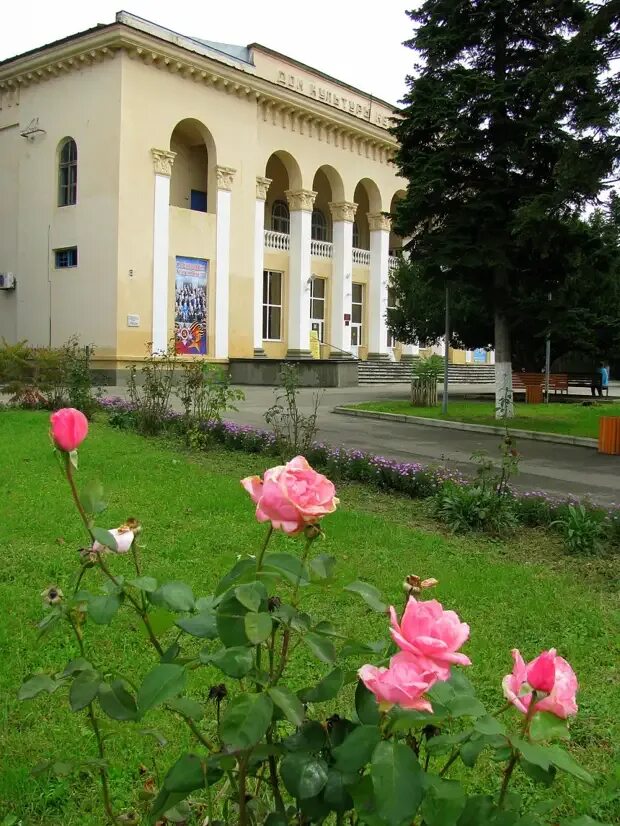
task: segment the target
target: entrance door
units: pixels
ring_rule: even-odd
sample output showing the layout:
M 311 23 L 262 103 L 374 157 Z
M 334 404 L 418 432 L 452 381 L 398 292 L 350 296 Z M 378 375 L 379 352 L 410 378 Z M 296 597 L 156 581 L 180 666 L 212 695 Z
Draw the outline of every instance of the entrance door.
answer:
M 362 329 L 363 315 L 363 285 L 358 283 L 352 283 L 352 302 L 351 325 L 351 352 L 355 358 L 359 358 L 359 347 L 363 345 L 363 333 Z
M 317 334 L 319 342 L 322 343 L 324 342 L 324 320 L 311 319 L 311 331 L 315 331 Z
M 351 352 L 354 358 L 359 358 L 359 348 L 362 343 L 362 327 L 361 323 L 351 323 Z

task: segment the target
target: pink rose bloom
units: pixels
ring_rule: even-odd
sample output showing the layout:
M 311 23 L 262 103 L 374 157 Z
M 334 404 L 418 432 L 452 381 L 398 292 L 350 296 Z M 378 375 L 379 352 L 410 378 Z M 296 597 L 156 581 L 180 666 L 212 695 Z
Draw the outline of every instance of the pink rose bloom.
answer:
M 385 706 L 398 705 L 403 708 L 429 712 L 433 710 L 431 704 L 423 695 L 438 680 L 435 672 L 422 669 L 418 661 L 402 652 L 391 659 L 389 668 L 366 665 L 359 669 L 358 674 L 363 683 L 375 696 L 378 702 Z
M 504 677 L 502 684 L 505 697 L 523 714 L 527 714 L 532 700 L 532 692 L 519 696 L 524 684 L 533 687 L 538 686 L 537 690 L 543 691 L 549 695 L 535 703 L 535 711 L 546 711 L 564 719 L 577 713 L 576 694 L 578 690 L 578 682 L 575 674 L 568 662 L 557 655 L 555 648 L 543 653 L 526 665 L 518 649 L 513 649 L 514 668 L 512 673 Z M 553 682 L 549 678 L 549 662 L 553 662 Z
M 122 526 L 119 528 L 107 531 L 115 538 L 118 553 L 124 553 L 128 552 L 134 540 L 134 532 Z M 95 541 L 91 549 L 96 552 L 103 552 L 109 549 L 97 541 Z
M 469 625 L 461 622 L 455 611 L 445 611 L 437 600 L 419 601 L 410 596 L 399 626 L 397 614 L 394 608 L 390 606 L 391 626 L 391 637 L 401 649 L 418 660 L 422 669 L 434 670 L 439 680 L 447 680 L 450 675 L 451 664 L 471 665 L 470 658 L 457 651 L 469 637 Z
M 338 501 L 333 483 L 324 476 L 312 469 L 304 457 L 297 456 L 285 465 L 272 468 L 266 471 L 262 480 L 257 476 L 248 477 L 240 481 L 256 504 L 256 516 L 259 522 L 270 521 L 274 529 L 281 529 L 287 534 L 300 533 L 308 524 L 315 524 L 324 516 L 335 511 Z
M 88 430 L 88 421 L 82 412 L 73 408 L 63 408 L 51 414 L 50 418 L 52 439 L 59 450 L 69 453 L 76 449 L 86 437 Z

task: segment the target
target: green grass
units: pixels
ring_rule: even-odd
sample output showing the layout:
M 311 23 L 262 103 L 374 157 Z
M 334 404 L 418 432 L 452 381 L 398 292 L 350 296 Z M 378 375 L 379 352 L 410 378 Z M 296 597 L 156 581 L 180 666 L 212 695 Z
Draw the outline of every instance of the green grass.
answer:
M 572 726 L 574 755 L 598 778 L 595 790 L 565 778 L 552 789 L 562 814 L 587 814 L 617 823 L 617 811 L 604 787 L 619 746 L 616 595 L 603 567 L 563 556 L 555 540 L 542 532 L 528 531 L 507 542 L 445 536 L 430 523 L 424 504 L 354 486 L 340 488 L 341 508 L 323 524 L 328 535 L 320 550 L 338 558 L 336 583 L 308 594 L 306 610 L 342 625 L 351 633 L 369 640 L 386 635 L 384 618 L 368 613 L 359 599 L 339 589 L 357 577 L 373 582 L 398 606 L 402 601 L 401 582 L 408 572 L 439 578 L 438 598 L 470 623 L 472 631 L 466 650 L 474 664 L 467 672 L 490 710 L 502 706 L 501 677 L 511 669 L 510 649 L 518 646 L 527 658 L 553 645 L 572 663 L 581 681 L 580 712 Z M 37 644 L 36 624 L 41 616 L 40 592 L 53 583 L 68 591 L 83 536 L 48 441 L 46 413 L 6 412 L 0 414 L 0 559 L 1 649 L 0 692 L 1 723 L 0 818 L 12 812 L 27 826 L 99 826 L 103 821 L 97 782 L 85 773 L 62 779 L 30 776 L 31 768 L 41 760 L 95 756 L 95 745 L 82 713 L 72 714 L 60 692 L 25 703 L 16 702 L 18 686 L 31 671 L 59 669 L 77 653 L 72 640 L 57 631 Z M 148 573 L 162 580 L 173 577 L 191 582 L 197 595 L 207 594 L 240 553 L 256 552 L 266 529 L 254 521 L 252 504 L 238 482 L 243 475 L 265 469 L 262 457 L 216 451 L 194 460 L 177 449 L 96 423 L 80 451 L 80 481 L 99 477 L 105 484 L 110 506 L 101 524 L 110 528 L 133 514 L 145 523 L 143 559 Z M 153 713 L 151 722 L 167 735 L 170 743 L 163 748 L 137 733 L 133 724 L 115 725 L 108 743 L 112 792 L 116 807 L 134 804 L 140 765 L 166 767 L 188 746 L 190 740 L 161 714 Z M 153 663 L 150 651 L 123 611 L 109 628 L 88 627 L 87 644 L 97 662 L 113 663 L 119 672 L 142 676 Z M 299 655 L 292 663 L 291 687 L 312 684 L 329 669 Z M 203 669 L 191 676 L 191 693 L 202 701 L 221 676 Z M 497 789 L 497 772 L 484 762 L 476 773 L 475 787 Z M 278 549 L 299 550 L 299 539 L 275 538 Z M 130 573 L 128 558 L 111 559 L 117 573 Z M 517 785 L 526 796 L 533 794 L 530 782 L 520 778 Z
M 613 402 L 584 406 L 580 403 L 557 403 L 548 405 L 516 403 L 515 408 L 515 417 L 510 420 L 510 428 L 559 434 L 597 438 L 599 421 L 600 416 L 620 416 L 620 403 Z M 481 401 L 450 401 L 448 414 L 444 416 L 440 406 L 429 408 L 413 407 L 408 400 L 365 402 L 349 406 L 357 409 L 477 424 L 497 426 L 494 403 Z

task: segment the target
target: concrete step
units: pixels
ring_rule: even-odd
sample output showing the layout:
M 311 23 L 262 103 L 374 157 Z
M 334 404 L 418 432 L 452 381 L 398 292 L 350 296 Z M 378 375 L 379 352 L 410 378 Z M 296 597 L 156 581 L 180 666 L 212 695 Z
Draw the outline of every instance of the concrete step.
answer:
M 358 366 L 358 381 L 360 385 L 369 384 L 392 383 L 407 383 L 411 380 L 412 363 L 381 361 L 359 361 Z M 494 383 L 494 365 L 449 365 L 449 382 L 467 384 Z

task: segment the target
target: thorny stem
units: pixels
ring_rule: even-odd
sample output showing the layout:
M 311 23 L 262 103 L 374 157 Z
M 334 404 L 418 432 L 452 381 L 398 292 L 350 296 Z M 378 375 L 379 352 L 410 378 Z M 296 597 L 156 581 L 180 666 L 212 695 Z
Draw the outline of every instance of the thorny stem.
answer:
M 68 611 L 67 616 L 68 621 L 71 626 L 76 637 L 80 653 L 84 658 L 85 652 L 83 641 L 83 637 L 82 632 L 78 624 L 76 624 L 71 615 Z
M 71 461 L 70 453 L 64 453 L 65 463 L 65 473 L 70 486 L 71 492 L 78 511 L 86 529 L 88 532 L 92 542 L 96 541 L 95 540 L 88 517 L 80 500 L 73 474 L 73 467 Z
M 248 816 L 246 796 L 247 759 L 247 755 L 239 759 L 238 782 L 239 819 L 239 826 L 247 826 L 248 822 Z
M 275 756 L 271 754 L 268 758 L 269 772 L 270 777 L 269 778 L 277 811 L 283 815 L 285 811 L 285 808 L 282 796 L 280 791 Z M 267 743 L 271 744 L 273 740 L 271 727 L 267 732 L 266 737 Z
M 448 770 L 459 756 L 462 746 L 471 740 L 474 733 L 473 731 L 469 736 L 455 747 L 443 768 L 439 771 L 439 776 L 444 776 Z M 498 717 L 511 707 L 511 703 L 506 703 L 503 707 L 491 716 L 495 718 Z
M 111 824 L 115 824 L 117 822 L 111 802 L 107 773 L 107 769 L 105 765 L 100 765 L 99 770 L 102 788 L 104 807 L 107 816 Z M 91 726 L 97 742 L 99 756 L 101 760 L 105 760 L 105 753 L 103 741 L 97 720 L 93 709 L 92 702 L 88 706 L 88 715 Z
M 206 738 L 198 728 L 193 720 L 189 717 L 179 712 L 175 709 L 176 713 L 183 719 L 199 742 L 211 753 L 215 753 L 216 750 L 212 743 Z
M 263 558 L 268 545 L 273 534 L 274 529 L 272 524 L 270 523 L 268 531 L 265 540 L 257 558 L 256 564 L 256 568 L 257 574 L 261 570 Z
M 498 807 L 502 808 L 508 788 L 511 777 L 518 760 L 519 756 L 518 750 L 513 747 L 512 754 L 509 761 L 506 766 L 500 791 L 498 802 Z M 536 709 L 537 699 L 537 693 L 535 689 L 532 693 L 530 702 L 523 724 L 521 732 L 523 736 L 527 735 L 531 721 Z

